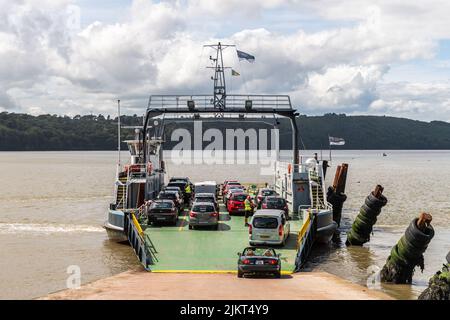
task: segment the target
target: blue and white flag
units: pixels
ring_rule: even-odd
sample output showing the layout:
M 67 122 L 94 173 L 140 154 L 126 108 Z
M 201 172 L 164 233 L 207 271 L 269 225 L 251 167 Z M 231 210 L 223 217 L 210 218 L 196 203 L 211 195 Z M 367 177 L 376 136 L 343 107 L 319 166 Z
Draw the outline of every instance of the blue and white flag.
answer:
M 235 51 L 237 51 L 237 55 L 240 61 L 241 60 L 246 60 L 250 62 L 254 62 L 255 61 L 255 57 L 254 56 L 244 52 L 237 50 Z
M 329 142 L 330 146 L 333 145 L 342 146 L 340 145 L 345 145 L 345 140 L 343 138 L 333 137 L 329 136 Z

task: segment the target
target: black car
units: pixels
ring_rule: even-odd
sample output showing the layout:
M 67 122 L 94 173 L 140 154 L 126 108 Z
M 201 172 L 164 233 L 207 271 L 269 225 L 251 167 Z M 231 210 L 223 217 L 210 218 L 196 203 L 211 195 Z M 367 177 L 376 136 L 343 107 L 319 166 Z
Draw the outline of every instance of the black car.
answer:
M 172 200 L 162 199 L 160 200 L 156 200 L 151 203 L 147 211 L 148 221 L 154 224 L 164 222 L 168 222 L 176 225 L 178 218 L 179 211 Z
M 265 247 L 246 247 L 242 253 L 238 253 L 239 258 L 238 261 L 238 277 L 241 278 L 246 274 L 263 275 L 273 275 L 277 278 L 281 278 L 281 265 L 280 254 L 276 254 L 275 250 L 273 248 Z
M 179 195 L 177 191 L 161 191 L 158 196 L 157 199 L 162 200 L 166 199 L 168 200 L 172 200 L 180 213 L 183 211 L 183 207 L 184 205 L 183 200 Z
M 288 217 L 288 207 L 287 203 L 285 199 L 279 196 L 268 196 L 264 197 L 261 203 L 261 208 L 264 209 L 277 209 L 282 210 L 285 212 L 285 216 Z
M 174 191 L 178 192 L 179 196 L 182 197 L 183 197 L 183 193 L 181 189 L 179 188 L 181 187 L 173 186 L 165 186 L 163 190 L 164 191 Z

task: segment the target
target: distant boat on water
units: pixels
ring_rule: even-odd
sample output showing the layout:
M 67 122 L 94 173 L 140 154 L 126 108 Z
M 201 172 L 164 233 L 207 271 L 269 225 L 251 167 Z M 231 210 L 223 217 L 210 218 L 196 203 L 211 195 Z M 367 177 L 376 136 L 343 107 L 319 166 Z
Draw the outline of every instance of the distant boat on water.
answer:
M 388 155 L 385 153 L 383 153 L 383 157 L 386 157 Z

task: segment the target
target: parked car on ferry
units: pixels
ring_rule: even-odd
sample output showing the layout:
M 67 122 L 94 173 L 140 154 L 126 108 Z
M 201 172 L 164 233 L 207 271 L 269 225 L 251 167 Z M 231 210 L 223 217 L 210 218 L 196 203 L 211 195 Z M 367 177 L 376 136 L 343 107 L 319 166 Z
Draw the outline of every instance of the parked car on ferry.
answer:
M 219 213 L 216 209 L 213 203 L 207 202 L 197 202 L 193 204 L 193 205 L 191 210 L 189 214 L 189 229 L 193 229 L 194 227 L 205 226 L 211 226 L 218 230 L 219 222 Z
M 179 196 L 182 197 L 183 195 L 183 193 L 180 187 L 174 186 L 167 186 L 162 190 L 167 191 L 174 191 L 178 192 Z
M 227 202 L 227 210 L 229 214 L 244 213 L 245 209 L 244 202 L 248 195 L 247 194 L 240 191 L 235 193 L 231 193 L 231 194 Z
M 235 188 L 237 187 L 241 188 L 245 190 L 245 187 L 238 182 L 236 181 L 229 181 L 224 187 L 222 196 L 223 194 L 224 198 L 227 193 L 231 188 Z
M 179 211 L 172 200 L 164 199 L 154 200 L 150 205 L 147 211 L 147 217 L 149 222 L 153 224 L 164 222 L 169 222 L 176 225 L 178 218 Z
M 254 213 L 249 224 L 249 242 L 251 246 L 262 245 L 282 245 L 284 246 L 289 236 L 290 230 L 290 225 L 286 218 L 285 214 L 283 210 L 269 209 L 260 209 Z
M 261 189 L 260 189 L 255 200 L 256 200 L 257 208 L 259 209 L 261 208 L 262 200 L 267 196 L 276 196 L 277 194 L 275 190 L 268 188 L 263 188 Z
M 222 185 L 222 187 L 221 191 L 222 195 L 223 195 L 228 184 L 232 183 L 236 183 L 238 184 L 240 183 L 236 180 L 225 180 Z
M 245 192 L 245 188 L 243 186 L 239 185 L 233 185 L 228 188 L 223 200 L 226 207 L 227 205 L 228 207 L 228 201 L 232 194 L 235 193 L 243 193 Z
M 219 211 L 219 207 L 215 194 L 211 193 L 195 193 L 194 199 L 193 203 L 200 202 L 208 202 L 213 203 L 216 209 L 216 211 Z
M 201 181 L 203 182 L 198 182 L 194 183 L 194 194 L 201 193 L 211 193 L 215 195 L 215 197 L 218 193 L 218 189 L 217 184 L 215 181 Z
M 183 199 L 184 198 L 180 197 L 177 191 L 171 191 L 165 190 L 167 191 L 161 191 L 158 195 L 157 199 L 164 200 L 164 199 L 171 200 L 173 201 L 179 212 L 180 214 L 183 210 L 183 205 L 184 207 Z
M 281 263 L 280 254 L 277 254 L 273 248 L 261 247 L 246 247 L 242 253 L 238 252 L 238 272 L 237 274 L 238 278 L 242 278 L 245 274 L 256 274 L 254 275 L 266 274 L 273 275 L 277 278 L 281 278 Z
M 282 210 L 285 212 L 286 218 L 289 218 L 288 206 L 286 200 L 283 198 L 279 196 L 267 196 L 265 197 L 264 197 L 261 203 L 261 209 L 277 209 Z

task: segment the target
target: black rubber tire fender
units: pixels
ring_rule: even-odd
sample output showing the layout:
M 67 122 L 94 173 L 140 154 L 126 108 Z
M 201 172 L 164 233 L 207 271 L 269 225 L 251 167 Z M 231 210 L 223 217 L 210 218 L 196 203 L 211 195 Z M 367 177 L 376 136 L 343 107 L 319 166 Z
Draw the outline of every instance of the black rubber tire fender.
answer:
M 366 198 L 365 203 L 368 206 L 372 208 L 380 208 L 386 205 L 387 203 L 387 198 L 384 196 L 382 194 L 380 199 L 379 199 L 375 197 L 371 192 Z
M 367 204 L 363 204 L 361 208 L 360 209 L 360 213 L 365 214 L 371 216 L 378 216 L 380 214 L 381 210 L 382 209 L 375 208 L 375 209 L 366 205 Z
M 415 218 L 410 224 L 406 230 L 405 233 L 406 240 L 412 244 L 417 247 L 426 247 L 434 236 L 434 229 L 431 225 L 427 227 L 427 229 L 426 233 L 422 232 L 416 225 L 418 218 Z
M 398 251 L 398 247 L 396 244 L 391 250 L 390 257 L 389 257 L 392 262 L 403 266 L 407 266 L 408 264 L 404 257 L 402 257 L 400 253 Z
M 414 260 L 418 258 L 423 252 L 424 251 L 419 248 L 415 247 L 410 243 L 406 240 L 405 236 L 401 236 L 403 237 L 397 242 L 398 249 L 397 249 L 399 254 L 409 260 L 413 259 Z

